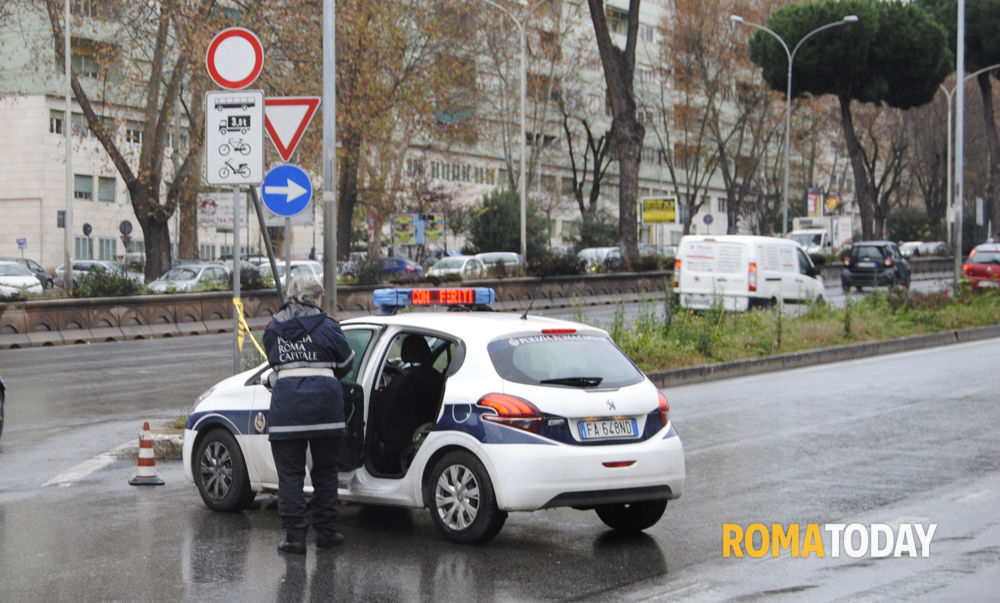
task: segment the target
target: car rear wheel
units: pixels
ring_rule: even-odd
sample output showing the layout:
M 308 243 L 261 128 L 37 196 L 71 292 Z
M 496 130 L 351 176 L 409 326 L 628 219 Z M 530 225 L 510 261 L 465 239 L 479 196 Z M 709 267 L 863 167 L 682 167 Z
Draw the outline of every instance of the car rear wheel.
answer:
M 508 514 L 498 508 L 493 486 L 483 465 L 474 455 L 465 451 L 454 451 L 445 455 L 435 465 L 428 480 L 429 494 L 428 498 L 432 517 L 439 532 L 447 539 L 460 544 L 478 544 L 491 540 L 500 531 Z
M 629 503 L 602 505 L 595 508 L 597 515 L 605 524 L 615 530 L 627 532 L 637 532 L 650 527 L 659 521 L 665 510 L 667 503 L 666 499 L 645 501 Z
M 239 512 L 246 508 L 253 502 L 255 495 L 251 488 L 243 454 L 233 435 L 224 429 L 214 429 L 202 438 L 196 447 L 194 474 L 196 485 L 203 500 L 210 509 L 221 512 Z

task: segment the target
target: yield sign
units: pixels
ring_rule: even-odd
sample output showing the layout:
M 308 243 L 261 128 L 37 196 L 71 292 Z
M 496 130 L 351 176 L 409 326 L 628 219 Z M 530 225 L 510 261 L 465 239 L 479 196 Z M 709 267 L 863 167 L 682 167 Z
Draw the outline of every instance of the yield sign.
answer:
M 320 103 L 320 97 L 270 97 L 265 99 L 265 128 L 275 147 L 284 161 L 288 161 L 293 154 L 305 130 L 315 113 Z

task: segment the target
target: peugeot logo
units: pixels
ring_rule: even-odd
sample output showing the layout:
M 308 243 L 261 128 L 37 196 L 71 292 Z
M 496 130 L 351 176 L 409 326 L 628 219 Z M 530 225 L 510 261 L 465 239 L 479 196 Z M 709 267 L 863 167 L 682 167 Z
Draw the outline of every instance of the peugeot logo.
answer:
M 616 408 L 615 404 L 613 400 L 607 400 L 606 403 L 608 407 L 608 410 L 616 410 Z

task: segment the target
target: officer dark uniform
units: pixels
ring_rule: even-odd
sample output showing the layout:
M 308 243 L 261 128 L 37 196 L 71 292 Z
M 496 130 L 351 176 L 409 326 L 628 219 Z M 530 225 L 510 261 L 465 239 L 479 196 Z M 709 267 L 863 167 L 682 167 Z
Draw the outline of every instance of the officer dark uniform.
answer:
M 312 524 L 317 532 L 316 546 L 323 548 L 341 544 L 344 538 L 335 528 L 338 507 L 337 492 L 338 483 L 337 458 L 338 439 L 346 432 L 343 391 L 337 378 L 349 373 L 354 355 L 338 323 L 317 306 L 324 292 L 321 283 L 313 275 L 300 275 L 292 278 L 288 288 L 289 301 L 283 304 L 266 329 L 263 338 L 270 366 L 274 368 L 277 378 L 273 383 L 269 417 L 269 438 L 278 476 L 278 509 L 286 535 L 277 548 L 282 552 L 304 554 L 309 523 L 307 509 L 312 512 Z M 312 456 L 311 479 L 314 491 L 311 503 L 307 507 L 303 490 L 307 448 Z

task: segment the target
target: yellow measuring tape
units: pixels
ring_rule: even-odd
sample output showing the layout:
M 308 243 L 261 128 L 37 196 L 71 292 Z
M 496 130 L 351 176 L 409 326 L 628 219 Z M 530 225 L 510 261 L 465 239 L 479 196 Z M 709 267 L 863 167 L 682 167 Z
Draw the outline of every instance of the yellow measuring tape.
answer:
M 262 357 L 267 358 L 267 353 L 258 342 L 253 335 L 251 330 L 245 318 L 243 305 L 241 298 L 233 298 L 233 303 L 237 311 L 238 319 L 238 327 L 237 342 L 238 348 L 241 352 L 243 348 L 244 335 L 249 335 L 250 339 Z

